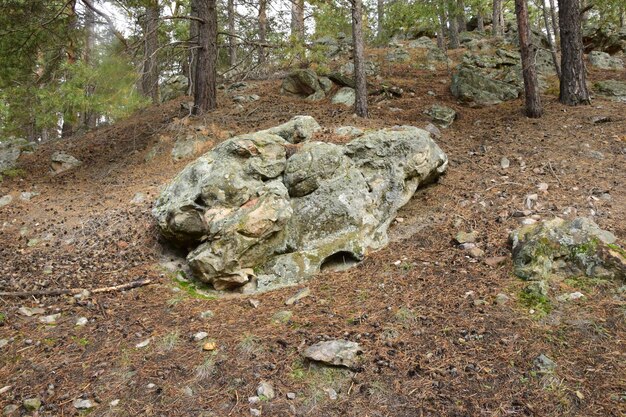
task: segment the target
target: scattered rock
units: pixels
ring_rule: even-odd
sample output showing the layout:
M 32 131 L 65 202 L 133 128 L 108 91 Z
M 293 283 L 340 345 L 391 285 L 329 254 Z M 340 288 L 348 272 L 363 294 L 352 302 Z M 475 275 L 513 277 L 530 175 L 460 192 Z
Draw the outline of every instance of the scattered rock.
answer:
M 294 304 L 300 300 L 310 295 L 310 289 L 307 287 L 305 287 L 289 298 L 285 301 L 285 305 L 292 305 Z
M 0 198 L 0 207 L 3 207 L 11 203 L 13 199 L 13 197 L 9 194 L 6 195 Z
M 25 316 L 30 317 L 34 315 L 37 315 L 44 314 L 45 310 L 43 308 L 37 307 L 33 308 L 25 307 L 21 307 L 18 309 L 18 313 Z
M 597 51 L 593 51 L 589 53 L 589 61 L 592 66 L 600 69 L 611 70 L 620 70 L 624 69 L 624 65 L 622 61 L 619 57 L 613 57 L 605 52 Z
M 502 169 L 508 169 L 510 166 L 510 162 L 508 158 L 504 157 L 503 157 L 500 162 L 500 165 Z
M 428 108 L 424 113 L 430 116 L 433 122 L 439 124 L 441 127 L 446 128 L 450 126 L 456 118 L 457 114 L 455 110 L 449 107 L 441 105 L 435 104 Z
M 496 304 L 500 305 L 504 305 L 508 303 L 510 300 L 510 299 L 507 295 L 503 293 L 500 293 L 496 295 L 495 300 Z
M 36 411 L 40 409 L 38 408 L 41 408 L 42 403 L 39 397 L 35 397 L 33 398 L 29 398 L 24 400 L 23 403 L 23 407 L 28 411 Z
M 197 332 L 199 333 L 195 333 L 193 337 L 194 341 L 200 341 L 208 337 L 208 333 L 206 332 Z
M 54 175 L 56 175 L 73 169 L 81 165 L 83 163 L 71 155 L 63 152 L 58 151 L 52 154 L 51 161 L 51 168 Z
M 290 400 L 294 400 L 296 397 L 296 393 L 292 392 L 288 392 L 286 395 L 286 397 Z
M 615 54 L 621 51 L 626 52 L 626 27 L 620 28 L 610 23 L 595 21 L 589 19 L 585 19 L 582 34 L 584 48 L 585 52 L 590 52 L 594 50 L 601 51 L 611 54 Z
M 556 368 L 556 363 L 551 359 L 544 354 L 540 354 L 533 362 L 534 367 L 539 373 L 546 374 L 553 372 Z
M 130 202 L 132 204 L 138 205 L 143 203 L 144 202 L 146 197 L 144 193 L 138 192 L 137 194 L 136 192 Z
M 470 257 L 475 259 L 479 259 L 483 258 L 485 253 L 484 250 L 480 249 L 481 248 L 473 247 L 475 248 L 470 248 L 468 251 L 468 253 Z
M 293 314 L 291 311 L 285 310 L 284 311 L 280 311 L 275 313 L 272 317 L 272 321 L 279 324 L 282 323 L 286 323 L 290 321 Z
M 212 341 L 205 343 L 202 348 L 205 351 L 214 351 L 217 347 L 217 346 L 216 342 Z
M 343 340 L 333 340 L 327 341 L 319 342 L 305 349 L 304 353 L 304 357 L 308 359 L 329 365 L 342 366 L 350 368 L 354 368 L 358 363 L 358 356 L 363 352 L 359 344 L 354 342 Z
M 250 408 L 250 412 L 253 417 L 257 417 L 262 415 L 261 410 L 254 408 Z
M 204 320 L 212 318 L 214 315 L 214 314 L 211 310 L 207 310 L 200 313 L 200 318 Z
M 505 263 L 506 262 L 508 258 L 505 256 L 497 256 L 495 257 L 491 257 L 487 258 L 484 260 L 485 264 L 486 264 L 492 267 L 496 267 L 501 265 Z
M 257 395 L 261 398 L 264 398 L 268 400 L 271 400 L 275 398 L 275 394 L 273 386 L 268 382 L 266 381 L 261 381 L 258 386 L 256 391 Z
M 50 315 L 39 318 L 39 322 L 44 324 L 51 325 L 56 324 L 57 320 L 61 317 L 60 313 Z
M 85 317 L 81 317 L 77 320 L 76 325 L 77 326 L 82 327 L 88 324 L 88 319 Z
M 21 193 L 20 194 L 20 199 L 23 201 L 29 201 L 34 197 L 39 195 L 41 193 L 37 192 L 23 192 Z
M 594 83 L 594 88 L 599 94 L 607 97 L 613 100 L 626 103 L 626 81 L 610 80 L 605 80 Z
M 337 392 L 332 388 L 325 388 L 324 390 L 328 395 L 330 400 L 335 401 L 333 400 L 337 400 L 338 396 Z
M 514 272 L 518 277 L 529 280 L 539 280 L 548 279 L 551 275 L 572 276 L 581 276 L 605 278 L 626 279 L 626 252 L 616 244 L 616 238 L 611 232 L 600 229 L 591 219 L 580 217 L 570 221 L 559 218 L 524 227 L 513 232 L 510 237 L 512 245 Z
M 341 104 L 349 107 L 353 106 L 356 100 L 356 94 L 354 89 L 349 87 L 342 87 L 333 97 L 331 101 L 334 104 Z
M 440 139 L 442 136 L 442 134 L 438 127 L 431 123 L 429 123 L 423 128 L 430 133 L 432 138 L 435 139 Z
M 8 345 L 9 341 L 8 339 L 0 339 L 0 349 L 3 348 Z
M 490 78 L 482 73 L 479 69 L 465 66 L 462 66 L 452 77 L 451 90 L 452 94 L 462 102 L 467 103 L 473 106 L 486 106 L 498 104 L 502 102 L 517 99 L 519 95 L 520 91 L 519 87 L 513 86 L 505 82 Z
M 557 297 L 557 300 L 561 302 L 572 301 L 585 297 L 583 296 L 585 295 L 580 292 L 574 292 L 572 293 L 564 294 L 560 296 Z
M 19 406 L 14 404 L 8 404 L 10 405 L 6 405 L 3 409 L 3 415 L 5 416 L 9 416 L 16 412 L 19 408 Z
M 86 410 L 91 409 L 95 406 L 94 404 L 91 400 L 87 399 L 78 399 L 73 402 L 73 406 L 77 409 L 82 410 Z
M 255 299 L 249 299 L 249 304 L 255 309 L 259 307 L 260 303 L 260 301 Z
M 147 339 L 139 343 L 134 347 L 138 348 L 143 348 L 148 346 L 150 342 L 150 339 Z
M 120 399 L 116 399 L 112 400 L 109 404 L 111 407 L 115 407 L 119 405 L 120 401 Z
M 478 235 L 479 234 L 475 231 L 467 232 L 461 231 L 460 230 L 455 237 L 456 242 L 460 244 L 469 243 L 475 243 L 477 239 Z
M 323 88 L 315 71 L 308 69 L 297 69 L 288 74 L 288 75 L 283 81 L 281 87 L 281 92 L 286 93 L 302 97 L 310 101 L 317 101 L 325 98 L 325 93 Z

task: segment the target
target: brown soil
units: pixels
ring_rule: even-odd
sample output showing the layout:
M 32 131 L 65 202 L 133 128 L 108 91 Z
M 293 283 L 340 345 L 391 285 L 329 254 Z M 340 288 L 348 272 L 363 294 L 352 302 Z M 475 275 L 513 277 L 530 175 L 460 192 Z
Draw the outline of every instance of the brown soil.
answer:
M 127 292 L 96 295 L 79 300 L 73 297 L 9 298 L 0 299 L 0 310 L 6 317 L 0 326 L 0 338 L 11 339 L 0 356 L 0 387 L 11 386 L 0 397 L 0 405 L 21 404 L 24 399 L 37 396 L 44 402 L 38 416 L 79 416 L 72 403 L 77 397 L 89 398 L 97 404 L 91 416 L 250 416 L 248 400 L 262 379 L 273 383 L 278 397 L 252 406 L 269 416 L 626 416 L 626 297 L 622 282 L 561 283 L 555 293 L 582 291 L 586 297 L 570 303 L 553 302 L 550 314 L 531 313 L 518 297 L 524 283 L 512 276 L 510 259 L 497 268 L 472 259 L 451 242 L 457 231 L 476 230 L 487 257 L 509 256 L 508 233 L 520 224 L 513 212 L 524 209 L 524 196 L 539 193 L 534 213 L 545 219 L 569 211 L 593 217 L 599 225 L 623 239 L 626 235 L 626 105 L 596 98 L 592 106 L 571 108 L 560 105 L 554 96 L 544 96 L 546 115 L 535 121 L 521 115 L 521 99 L 481 110 L 458 105 L 449 92 L 449 78 L 445 69 L 432 73 L 401 65 L 385 66 L 387 80 L 405 89 L 402 99 L 373 98 L 370 120 L 355 119 L 350 111 L 325 101 L 313 104 L 278 94 L 279 81 L 254 82 L 249 91 L 263 97 L 239 113 L 226 95 L 220 92 L 220 109 L 201 120 L 185 119 L 179 100 L 148 109 L 127 120 L 74 139 L 45 144 L 21 161 L 26 176 L 0 182 L 0 196 L 11 192 L 15 201 L 0 210 L 0 291 L 109 286 L 148 276 L 157 283 Z M 320 274 L 308 283 L 312 295 L 287 308 L 283 302 L 298 289 L 290 288 L 259 295 L 209 300 L 187 291 L 156 267 L 164 255 L 149 211 L 159 189 L 190 161 L 172 162 L 169 151 L 176 135 L 189 133 L 193 126 L 214 138 L 213 144 L 231 135 L 273 126 L 299 114 L 311 114 L 325 127 L 318 140 L 343 141 L 332 134 L 334 127 L 350 124 L 368 128 L 406 124 L 422 126 L 429 122 L 423 112 L 432 103 L 448 104 L 459 112 L 459 118 L 438 142 L 451 159 L 448 173 L 436 184 L 419 191 L 398 216 L 404 220 L 391 228 L 392 243 L 349 271 Z M 360 342 L 364 351 L 362 366 L 356 370 L 321 369 L 301 361 L 302 347 L 326 338 L 343 338 Z M 54 150 L 64 150 L 85 162 L 79 169 L 57 176 L 49 176 L 48 159 Z M 57 326 L 47 326 L 17 313 L 18 307 L 41 305 L 50 313 L 61 312 Z M 543 352 L 558 364 L 554 375 L 542 376 L 533 371 L 533 359 Z M 205 330 L 218 349 L 206 353 L 190 336 Z M 160 139 L 166 151 L 147 163 L 143 157 Z M 286 323 L 273 319 L 274 314 L 287 309 L 294 313 Z M 40 192 L 30 203 L 19 200 L 22 191 Z M 505 306 L 494 303 L 497 293 L 507 293 L 511 300 Z M 129 203 L 136 192 L 147 194 L 144 204 Z M 610 123 L 593 124 L 593 116 L 610 116 Z M 512 162 L 509 170 L 500 169 L 500 159 L 505 156 Z M 625 74 L 591 73 L 592 80 Z M 91 320 L 85 327 L 74 326 L 80 316 Z M 198 317 L 206 309 L 215 315 L 206 321 Z M 326 389 L 335 388 L 339 398 L 331 400 Z M 152 342 L 145 348 L 134 347 L 148 337 Z M 546 193 L 537 190 L 539 182 L 550 185 Z M 259 308 L 252 308 L 248 298 L 259 299 Z M 286 399 L 286 392 L 296 392 L 296 399 Z M 119 398 L 117 408 L 108 404 Z

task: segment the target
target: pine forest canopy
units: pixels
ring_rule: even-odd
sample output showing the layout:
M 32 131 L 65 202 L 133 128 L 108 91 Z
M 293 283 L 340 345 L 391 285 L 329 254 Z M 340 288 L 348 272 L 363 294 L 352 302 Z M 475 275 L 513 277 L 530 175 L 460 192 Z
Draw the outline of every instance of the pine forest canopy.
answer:
M 164 80 L 176 74 L 192 79 L 188 93 L 192 95 L 207 82 L 208 90 L 200 94 L 209 104 L 194 107 L 201 113 L 216 105 L 213 96 L 216 82 L 269 73 L 278 69 L 312 66 L 323 69 L 328 58 L 314 40 L 344 34 L 348 38 L 358 32 L 367 46 L 386 45 L 390 40 L 418 34 L 437 37 L 439 47 L 458 47 L 458 33 L 467 30 L 491 31 L 500 35 L 504 25 L 515 23 L 515 4 L 498 0 L 418 0 L 414 1 L 356 0 L 254 0 L 114 0 L 0 0 L 0 138 L 16 136 L 34 141 L 66 136 L 123 118 L 140 108 L 165 97 L 159 90 Z M 577 0 L 533 0 L 526 3 L 528 26 L 547 33 L 557 68 L 559 47 L 568 63 L 580 60 L 582 51 L 571 52 L 565 48 L 581 48 L 576 42 L 562 42 L 562 37 L 579 36 L 580 21 L 559 22 L 567 30 L 559 34 L 558 19 L 572 19 L 578 9 L 582 19 L 600 26 L 623 27 L 625 10 L 623 0 L 601 0 L 579 4 Z M 572 104 L 588 102 L 588 92 L 579 90 L 582 80 L 578 74 L 563 73 L 562 88 L 580 97 L 561 100 Z M 357 108 L 368 95 L 357 88 Z M 357 86 L 362 69 L 355 55 Z M 209 80 L 197 79 L 196 72 Z M 354 39 L 355 52 L 360 39 Z

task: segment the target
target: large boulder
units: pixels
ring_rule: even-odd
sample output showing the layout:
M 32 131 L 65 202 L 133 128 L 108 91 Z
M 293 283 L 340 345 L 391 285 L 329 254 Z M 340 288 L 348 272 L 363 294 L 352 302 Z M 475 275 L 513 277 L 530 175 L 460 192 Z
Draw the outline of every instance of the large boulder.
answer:
M 288 74 L 286 78 L 282 81 L 281 90 L 283 93 L 287 93 L 305 98 L 311 101 L 317 101 L 325 98 L 325 94 L 324 89 L 315 71 L 308 69 L 297 69 Z
M 594 83 L 594 88 L 600 95 L 604 96 L 613 100 L 626 103 L 626 81 L 610 80 L 605 80 Z
M 9 138 L 0 140 L 0 173 L 7 170 L 14 169 L 19 158 L 22 154 L 33 150 L 34 144 L 24 139 L 14 138 Z
M 433 48 L 437 48 L 437 46 L 436 42 L 431 39 L 432 38 L 425 36 L 423 36 L 415 40 L 409 42 L 408 45 L 409 48 L 423 48 L 428 49 Z
M 163 82 L 161 86 L 161 99 L 163 102 L 168 101 L 181 96 L 186 95 L 189 87 L 189 81 L 187 77 L 179 74 L 170 77 Z
M 457 116 L 456 111 L 450 107 L 437 104 L 431 105 L 431 107 L 424 111 L 424 113 L 431 117 L 432 121 L 444 128 L 448 127 L 453 123 Z
M 613 70 L 620 70 L 624 68 L 623 61 L 618 57 L 613 57 L 605 52 L 597 51 L 593 51 L 589 53 L 589 61 L 592 66 L 600 69 Z
M 64 152 L 58 151 L 53 153 L 51 157 L 51 168 L 54 175 L 59 174 L 73 169 L 81 165 L 83 163 L 73 156 Z
M 548 279 L 554 276 L 567 277 L 585 277 L 619 279 L 626 280 L 626 252 L 618 246 L 616 237 L 611 233 L 601 229 L 589 218 L 579 218 L 569 221 L 559 218 L 523 227 L 513 232 L 510 237 L 512 248 L 514 272 L 521 279 L 538 281 Z
M 475 67 L 461 66 L 456 73 L 453 74 L 450 88 L 453 95 L 463 102 L 473 106 L 485 106 L 497 104 L 505 101 L 517 99 L 521 90 L 519 86 L 512 85 L 508 83 L 491 78 Z
M 626 53 L 626 26 L 618 29 L 615 25 L 608 23 L 610 24 L 596 22 L 587 20 L 583 28 L 583 43 L 585 52 L 589 53 L 594 50 L 605 52 L 611 54 L 615 54 L 621 51 Z
M 333 97 L 331 101 L 334 104 L 341 104 L 349 107 L 353 106 L 356 100 L 356 94 L 354 89 L 349 87 L 343 87 L 337 91 L 337 92 Z
M 379 249 L 387 243 L 387 229 L 400 207 L 409 200 L 419 186 L 433 181 L 447 169 L 447 157 L 424 130 L 405 126 L 365 134 L 344 146 L 327 143 L 305 141 L 295 146 L 284 139 L 298 135 L 278 135 L 269 132 L 282 132 L 288 128 L 280 127 L 229 139 L 187 166 L 165 189 L 156 202 L 153 212 L 164 238 L 190 249 L 187 259 L 196 277 L 220 290 L 233 289 L 262 291 L 299 282 L 313 275 L 323 268 L 350 265 L 362 259 L 369 250 Z

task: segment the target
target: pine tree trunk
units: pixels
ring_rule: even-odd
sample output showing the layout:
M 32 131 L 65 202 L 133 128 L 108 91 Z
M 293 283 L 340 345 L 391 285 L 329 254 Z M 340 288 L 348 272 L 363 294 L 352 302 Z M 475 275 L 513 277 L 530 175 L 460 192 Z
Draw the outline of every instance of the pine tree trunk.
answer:
M 442 44 L 440 45 L 438 44 L 439 48 L 443 50 L 444 52 L 446 49 L 446 38 L 447 24 L 446 26 L 447 19 L 445 7 L 442 3 L 439 7 L 439 15 L 438 13 L 439 21 L 439 31 L 441 34 Z M 439 37 L 438 35 L 438 39 L 439 41 Z
M 502 0 L 493 0 L 492 24 L 492 36 L 501 36 L 503 33 L 503 29 L 501 25 L 502 5 Z
M 362 28 L 362 5 L 361 0 L 352 0 L 352 21 L 353 43 L 353 54 L 356 97 L 355 108 L 356 113 L 359 117 L 368 118 L 367 85 L 364 63 L 364 44 Z
M 558 52 L 559 48 L 560 34 L 557 13 L 555 4 L 555 0 L 549 0 L 550 7 L 551 19 L 552 27 L 554 35 L 556 49 Z
M 467 23 L 465 13 L 465 7 L 464 0 L 457 0 L 457 14 L 456 12 L 457 20 L 458 32 L 462 32 L 467 31 Z
M 445 38 L 445 34 L 441 27 L 441 25 L 439 25 L 439 29 L 437 31 L 436 36 L 437 44 L 438 48 L 443 50 L 444 48 Z M 434 25 L 437 25 L 438 21 L 434 21 Z
M 85 10 L 85 22 L 84 26 L 85 38 L 85 45 L 83 51 L 83 62 L 87 65 L 92 65 L 92 55 L 95 43 L 95 34 L 94 30 L 95 18 L 95 14 L 92 9 L 87 7 Z M 84 128 L 89 129 L 95 128 L 97 124 L 97 116 L 92 109 L 83 109 L 81 116 L 81 123 Z M 85 95 L 89 97 L 93 96 L 96 87 L 92 84 L 87 84 L 85 87 Z
M 522 69 L 525 91 L 525 95 L 526 115 L 531 118 L 539 118 L 543 113 L 539 92 L 536 69 L 534 59 L 536 47 L 531 42 L 531 35 L 529 21 L 528 10 L 526 0 L 515 0 L 515 7 L 517 18 L 520 49 L 522 64 Z
M 559 101 L 564 104 L 569 105 L 590 104 L 590 99 L 586 84 L 586 77 L 583 58 L 583 50 L 581 29 L 580 12 L 578 0 L 559 0 L 559 17 L 561 41 L 561 69 L 560 92 Z
M 454 13 L 455 6 L 452 2 L 448 3 L 449 7 L 448 14 L 449 20 L 448 18 L 449 34 L 450 42 L 449 49 L 456 49 L 460 47 L 459 38 L 458 22 L 457 17 L 455 11 Z
M 195 7 L 191 8 L 197 13 L 196 17 L 202 20 L 198 25 L 198 37 L 197 62 L 194 70 L 195 74 L 194 105 L 192 110 L 192 114 L 201 114 L 217 107 L 216 94 L 216 88 L 217 40 L 217 21 L 216 0 L 191 0 Z
M 196 69 L 198 60 L 199 34 L 199 27 L 200 23 L 196 20 L 191 19 L 189 26 L 189 37 L 193 47 L 189 49 L 188 70 L 189 84 L 188 91 L 188 95 L 195 96 L 196 76 Z M 198 17 L 198 12 L 197 8 L 200 1 L 192 0 L 190 6 L 190 15 L 194 17 Z
M 157 53 L 158 47 L 158 39 L 159 9 L 158 0 L 151 0 L 145 11 L 146 18 L 144 38 L 144 64 L 142 76 L 142 88 L 145 95 L 151 98 L 153 104 L 159 103 L 159 69 Z
M 258 62 L 260 65 L 264 64 L 266 60 L 265 53 L 265 47 L 262 45 L 266 43 L 267 27 L 267 0 L 259 0 L 258 28 L 259 36 L 258 57 Z
M 236 65 L 237 61 L 237 50 L 235 34 L 235 4 L 234 0 L 228 0 L 227 3 L 228 25 L 229 40 L 228 41 L 229 60 L 229 64 L 232 68 Z
M 479 10 L 477 14 L 477 28 L 478 32 L 483 33 L 484 33 L 484 19 L 483 15 L 482 10 Z
M 300 42 L 304 41 L 305 34 L 304 17 L 304 0 L 291 0 L 291 36 L 296 39 Z
M 560 63 L 559 63 L 555 44 L 551 34 L 551 28 L 550 26 L 548 12 L 544 1 L 542 0 L 542 8 L 544 23 L 546 31 L 546 36 L 549 46 L 552 58 L 553 63 L 557 74 L 560 80 L 561 74 L 560 67 Z
M 383 33 L 384 11 L 384 0 L 377 0 L 377 35 L 378 41 L 381 45 L 383 42 Z

